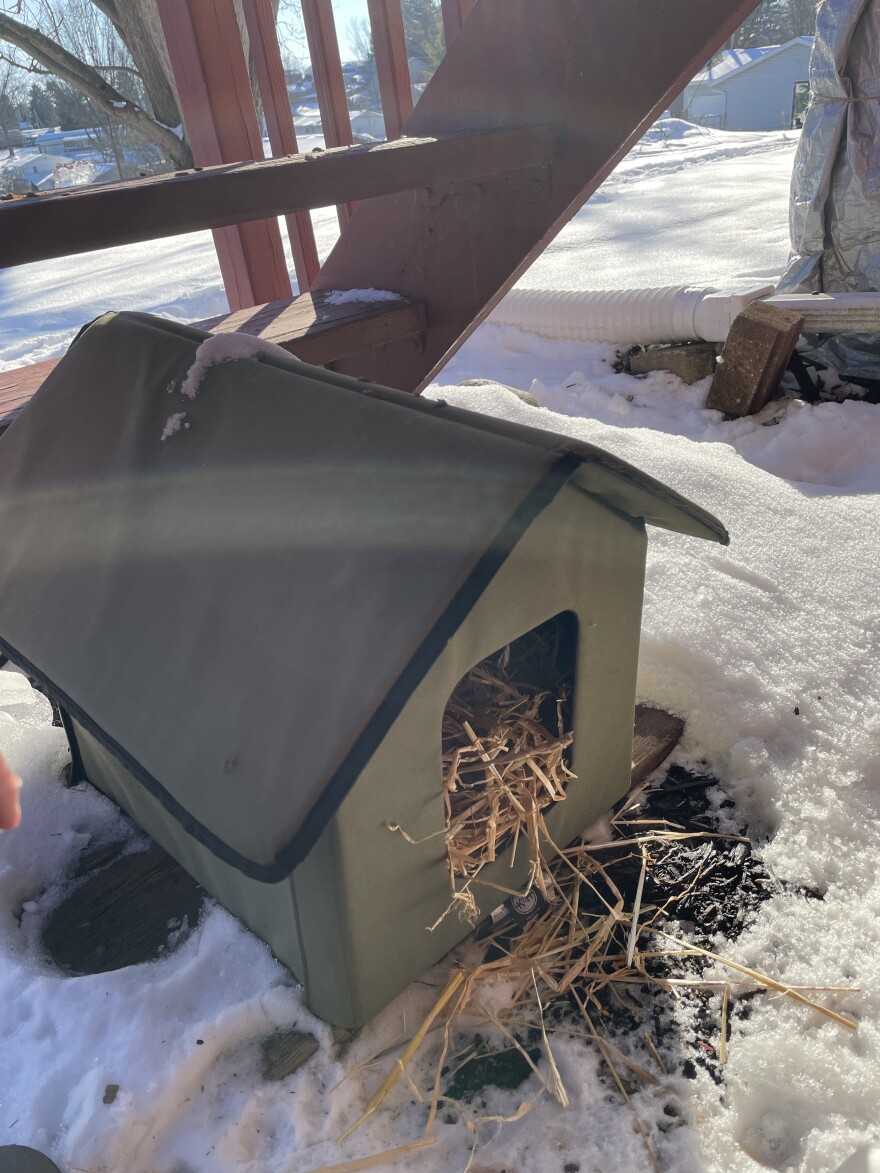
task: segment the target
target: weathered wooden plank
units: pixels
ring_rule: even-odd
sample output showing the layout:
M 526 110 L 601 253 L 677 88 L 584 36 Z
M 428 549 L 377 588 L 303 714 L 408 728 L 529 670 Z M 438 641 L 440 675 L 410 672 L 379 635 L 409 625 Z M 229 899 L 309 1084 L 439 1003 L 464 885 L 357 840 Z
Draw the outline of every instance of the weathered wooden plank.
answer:
M 423 387 L 600 184 L 660 112 L 758 4 L 758 0 L 488 0 L 479 0 L 423 93 L 403 132 L 414 136 L 542 121 L 561 130 L 560 148 L 548 175 L 504 183 L 478 182 L 450 186 L 425 199 L 395 194 L 361 204 L 318 276 L 314 289 L 368 286 L 393 288 L 427 304 L 428 330 L 423 351 L 399 343 L 346 361 L 338 369 L 411 392 Z
M 293 1029 L 277 1031 L 261 1042 L 260 1047 L 262 1055 L 262 1075 L 264 1080 L 272 1082 L 280 1081 L 296 1071 L 319 1049 L 319 1044 L 313 1035 Z
M 401 0 L 367 0 L 386 136 L 389 140 L 399 138 L 404 124 L 413 111 L 413 103 L 401 6 Z
M 0 205 L 0 268 L 117 245 L 176 235 L 191 231 L 293 213 L 319 207 L 529 168 L 553 158 L 557 138 L 546 126 L 434 137 L 336 149 L 269 160 L 234 164 L 87 188 L 68 188 Z
M 282 347 L 306 362 L 322 366 L 348 355 L 402 338 L 411 338 L 423 333 L 425 327 L 424 308 L 410 301 L 330 304 L 323 295 L 317 296 L 308 293 L 290 302 L 276 302 L 197 323 L 202 328 L 217 333 L 243 333 L 259 337 Z
M 4 430 L 32 397 L 45 379 L 61 359 L 52 359 L 35 364 L 0 373 L 0 433 Z
M 736 317 L 726 339 L 706 401 L 706 407 L 741 417 L 759 411 L 778 388 L 804 325 L 804 315 L 756 300 Z
M 297 140 L 277 37 L 276 23 L 270 0 L 242 0 L 252 57 L 262 100 L 269 142 L 275 157 L 299 153 Z M 285 217 L 300 294 L 306 292 L 310 287 L 320 267 L 311 216 L 307 211 Z
M 156 844 L 146 851 L 121 856 L 77 887 L 49 916 L 42 929 L 43 945 L 56 965 L 70 974 L 101 973 L 156 959 L 181 938 L 181 933 L 197 925 L 205 895 L 204 891 L 175 860 Z
M 325 143 L 329 149 L 353 144 L 353 137 L 333 11 L 332 0 L 301 0 L 302 14 L 308 45 Z M 354 203 L 342 203 L 337 208 L 340 227 L 344 229 L 354 211 Z
M 684 728 L 684 721 L 662 710 L 644 705 L 637 705 L 635 712 L 633 751 L 632 784 L 639 784 L 665 760 L 676 746 L 682 735 Z
M 263 158 L 262 142 L 241 37 L 232 0 L 159 0 L 158 5 L 185 126 L 197 165 L 227 164 Z M 233 309 L 291 296 L 292 292 L 277 219 L 245 218 L 253 223 L 229 220 L 215 224 L 237 225 L 215 233 L 215 244 L 229 304 Z M 95 242 L 85 247 L 99 247 L 104 210 L 96 206 L 92 211 Z

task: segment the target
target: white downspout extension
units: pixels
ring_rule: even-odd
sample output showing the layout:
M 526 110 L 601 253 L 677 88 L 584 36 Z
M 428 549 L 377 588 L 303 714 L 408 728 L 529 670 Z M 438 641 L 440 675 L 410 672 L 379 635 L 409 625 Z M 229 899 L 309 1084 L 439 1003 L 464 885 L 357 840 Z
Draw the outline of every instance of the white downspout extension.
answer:
M 487 318 L 490 323 L 515 326 L 550 338 L 635 345 L 697 341 L 724 342 L 734 319 L 751 302 L 759 298 L 805 316 L 804 332 L 829 333 L 880 333 L 880 293 L 774 295 L 774 286 L 766 285 L 735 291 L 718 291 L 710 287 L 678 286 L 637 290 L 583 291 L 511 290 Z
M 773 293 L 773 286 L 758 287 L 734 294 L 721 293 L 710 287 L 672 286 L 652 289 L 579 292 L 513 289 L 494 309 L 488 320 L 500 324 L 513 325 L 551 338 L 601 342 L 615 342 L 641 345 L 702 340 L 723 341 L 734 318 L 752 300 Z

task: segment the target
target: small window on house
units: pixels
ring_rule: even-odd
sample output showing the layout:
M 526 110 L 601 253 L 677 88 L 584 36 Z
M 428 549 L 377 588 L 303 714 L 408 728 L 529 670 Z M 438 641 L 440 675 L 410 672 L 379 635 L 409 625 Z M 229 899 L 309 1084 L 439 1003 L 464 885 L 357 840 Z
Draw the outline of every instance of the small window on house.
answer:
M 453 883 L 466 883 L 508 846 L 536 857 L 540 824 L 546 809 L 565 797 L 565 788 L 572 778 L 573 702 L 578 626 L 575 614 L 564 611 L 484 659 L 461 678 L 444 709 L 442 745 L 447 847 Z

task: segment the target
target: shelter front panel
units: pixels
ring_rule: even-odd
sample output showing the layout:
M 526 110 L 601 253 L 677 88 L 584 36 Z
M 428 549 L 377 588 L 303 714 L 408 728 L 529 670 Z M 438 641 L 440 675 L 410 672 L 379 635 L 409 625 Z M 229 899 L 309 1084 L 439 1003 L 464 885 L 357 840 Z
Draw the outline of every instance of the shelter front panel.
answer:
M 574 488 L 566 488 L 531 526 L 388 733 L 307 861 L 293 874 L 304 949 L 309 958 L 331 940 L 336 952 L 321 971 L 310 965 L 307 1003 L 316 1014 L 335 1022 L 353 1008 L 354 1017 L 343 1025 L 362 1025 L 472 930 L 455 905 L 444 917 L 452 897 L 445 844 L 441 728 L 446 702 L 463 673 L 497 649 L 563 610 L 576 614 L 579 628 L 575 691 L 573 769 L 577 777 L 568 783 L 566 799 L 545 813 L 548 830 L 557 845 L 567 844 L 615 802 L 629 787 L 637 662 L 646 544 L 644 528 L 620 517 Z M 527 883 L 530 866 L 528 850 L 521 842 L 512 866 L 509 846 L 484 868 L 471 890 L 483 916 L 504 899 L 492 885 L 518 890 Z M 332 903 L 345 919 L 331 928 L 324 914 L 328 884 L 339 886 Z M 400 827 L 414 843 L 388 826 Z

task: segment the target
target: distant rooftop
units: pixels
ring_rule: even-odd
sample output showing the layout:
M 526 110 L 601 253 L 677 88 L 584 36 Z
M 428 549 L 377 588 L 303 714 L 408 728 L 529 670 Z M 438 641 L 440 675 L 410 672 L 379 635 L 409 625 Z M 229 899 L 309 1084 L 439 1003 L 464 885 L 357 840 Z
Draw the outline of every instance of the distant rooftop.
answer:
M 752 65 L 757 61 L 774 54 L 796 43 L 801 43 L 808 47 L 812 47 L 813 37 L 803 36 L 779 45 L 721 51 L 717 59 L 693 78 L 694 82 L 706 83 L 710 85 L 723 79 L 733 72 Z

